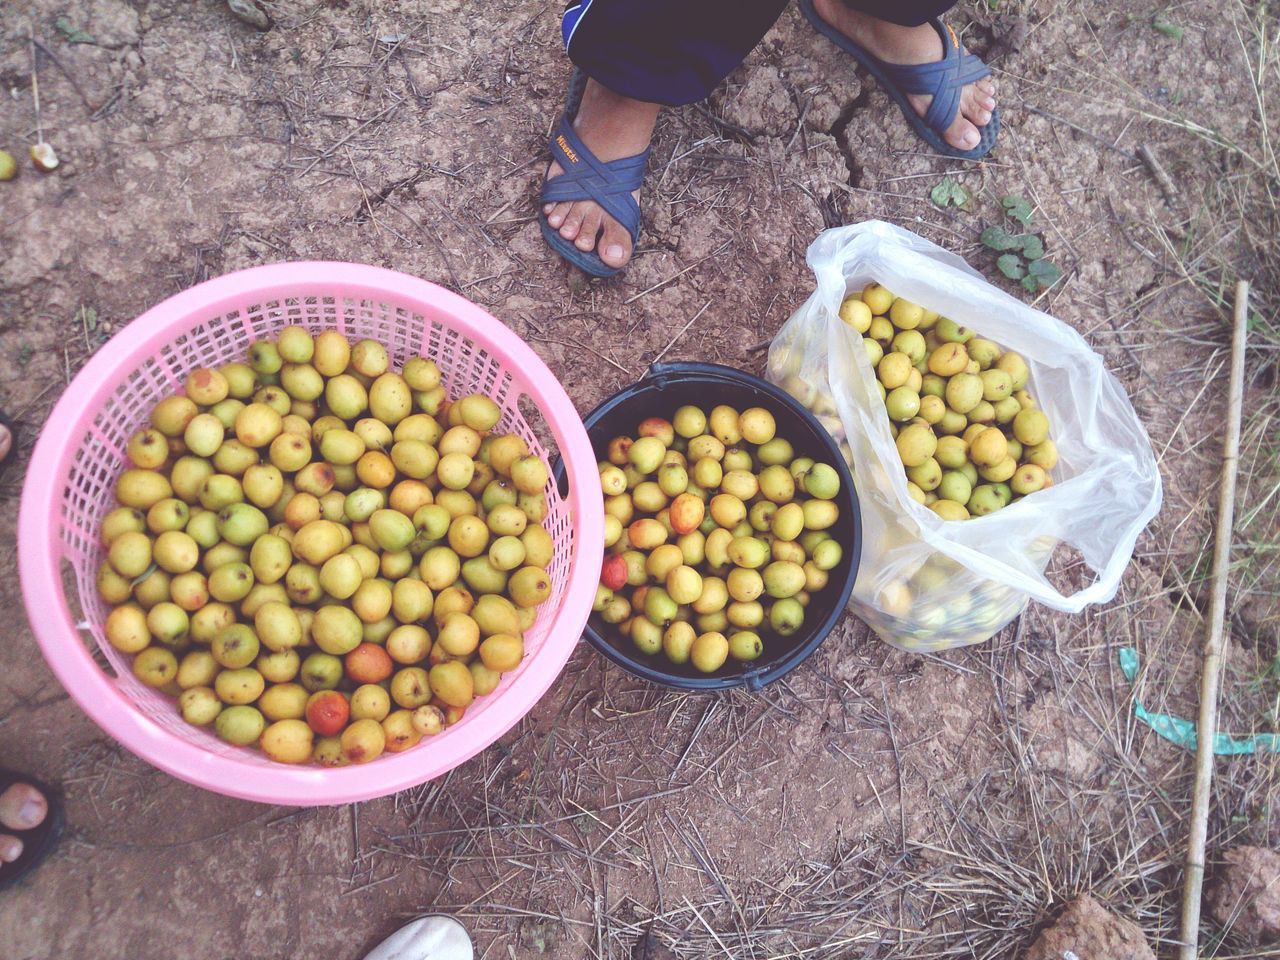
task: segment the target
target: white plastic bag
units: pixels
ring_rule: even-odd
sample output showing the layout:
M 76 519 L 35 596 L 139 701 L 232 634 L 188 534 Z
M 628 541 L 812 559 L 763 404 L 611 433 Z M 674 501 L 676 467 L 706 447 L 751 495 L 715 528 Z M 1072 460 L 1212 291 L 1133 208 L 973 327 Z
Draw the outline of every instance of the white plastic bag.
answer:
M 1122 387 L 1077 332 L 992 286 L 958 257 L 908 231 L 878 220 L 824 231 L 808 249 L 807 259 L 816 276 L 817 289 L 786 323 L 771 345 L 767 375 L 806 402 L 843 444 L 855 476 L 863 520 L 861 565 L 850 606 L 886 640 L 908 650 L 937 650 L 984 641 L 1015 617 L 1030 598 L 1068 613 L 1113 598 L 1140 532 L 1161 506 L 1161 482 L 1150 442 Z M 1059 455 L 1052 486 L 1018 500 L 1000 511 L 966 521 L 945 521 L 911 498 L 872 366 L 859 334 L 838 318 L 842 299 L 873 281 L 899 296 L 932 310 L 1023 356 L 1031 372 L 1027 386 L 1048 416 Z M 1074 593 L 1062 593 L 1044 575 L 1049 558 L 1060 542 L 1075 548 L 1094 577 Z

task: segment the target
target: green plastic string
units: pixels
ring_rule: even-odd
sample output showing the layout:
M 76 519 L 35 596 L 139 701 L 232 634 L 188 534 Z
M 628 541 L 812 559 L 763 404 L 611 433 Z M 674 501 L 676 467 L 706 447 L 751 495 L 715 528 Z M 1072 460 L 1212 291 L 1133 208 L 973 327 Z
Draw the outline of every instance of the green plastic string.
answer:
M 1167 714 L 1151 713 L 1135 696 L 1134 703 L 1135 715 L 1159 735 L 1173 743 L 1192 751 L 1197 750 L 1197 730 L 1194 722 Z M 1261 751 L 1280 752 L 1280 735 L 1267 733 L 1244 737 L 1238 737 L 1223 733 L 1216 733 L 1214 741 L 1214 753 L 1218 755 L 1234 755 L 1251 754 Z M 1139 668 L 1139 659 L 1136 649 L 1129 647 L 1121 647 L 1118 654 L 1121 670 L 1130 684 L 1135 683 Z

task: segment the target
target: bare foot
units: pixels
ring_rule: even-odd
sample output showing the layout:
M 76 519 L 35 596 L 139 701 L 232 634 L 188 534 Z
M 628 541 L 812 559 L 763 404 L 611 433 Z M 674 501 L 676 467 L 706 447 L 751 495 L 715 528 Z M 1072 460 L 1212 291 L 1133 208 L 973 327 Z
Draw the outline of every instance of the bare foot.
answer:
M 582 140 L 603 163 L 639 154 L 649 145 L 660 105 L 634 100 L 619 95 L 589 79 L 573 127 Z M 580 250 L 591 251 L 599 244 L 599 257 L 608 266 L 620 268 L 633 256 L 630 232 L 591 200 L 545 204 L 543 210 L 551 226 Z M 546 177 L 550 179 L 564 170 L 553 161 L 549 166 Z M 638 190 L 633 195 L 639 199 Z
M 12 433 L 8 428 L 0 423 L 0 461 L 3 461 L 10 451 L 12 443 Z
M 48 812 L 47 800 L 38 790 L 26 784 L 19 783 L 12 785 L 0 795 L 0 827 L 19 831 L 33 829 L 43 822 Z M 23 848 L 22 841 L 14 835 L 0 833 L 0 864 L 14 862 L 21 856 Z
M 935 62 L 942 58 L 943 52 L 941 39 L 933 26 L 927 23 L 916 27 L 905 27 L 874 18 L 851 9 L 839 0 L 814 0 L 814 8 L 820 17 L 881 60 L 898 65 L 911 65 Z M 978 146 L 980 138 L 979 128 L 990 122 L 996 103 L 996 86 L 992 77 L 988 77 L 963 87 L 958 115 L 942 136 L 947 143 L 959 150 L 970 150 Z M 923 118 L 933 97 L 921 95 L 909 95 L 908 100 Z

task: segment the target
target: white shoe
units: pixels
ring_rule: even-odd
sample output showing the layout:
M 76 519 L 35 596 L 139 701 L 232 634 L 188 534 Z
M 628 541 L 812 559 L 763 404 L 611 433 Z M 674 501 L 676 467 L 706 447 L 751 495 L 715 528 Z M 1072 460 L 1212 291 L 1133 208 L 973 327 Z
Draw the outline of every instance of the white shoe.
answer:
M 474 960 L 472 942 L 464 926 L 456 919 L 443 915 L 429 915 L 413 921 L 402 927 L 367 954 L 364 960 Z

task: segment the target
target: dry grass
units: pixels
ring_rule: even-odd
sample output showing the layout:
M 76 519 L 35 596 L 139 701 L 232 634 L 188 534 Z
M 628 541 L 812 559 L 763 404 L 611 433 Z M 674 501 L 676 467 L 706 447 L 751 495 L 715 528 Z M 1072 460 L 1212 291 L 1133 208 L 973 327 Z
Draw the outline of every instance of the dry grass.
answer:
M 1072 619 L 1035 609 L 986 647 L 912 660 L 888 650 L 851 622 L 823 648 L 814 665 L 759 696 L 687 697 L 638 684 L 586 653 L 576 658 L 547 702 L 499 744 L 450 776 L 382 802 L 333 813 L 352 854 L 342 866 L 343 897 L 365 910 L 369 891 L 410 890 L 418 905 L 462 914 L 491 958 L 548 954 L 598 958 L 1014 957 L 1074 894 L 1090 890 L 1166 948 L 1174 934 L 1189 794 L 1189 757 L 1134 721 L 1129 690 L 1114 661 L 1118 644 L 1137 645 L 1147 666 L 1137 689 L 1149 709 L 1191 715 L 1200 583 L 1206 571 L 1211 489 L 1194 490 L 1139 544 L 1137 561 L 1114 604 Z M 565 349 L 562 370 L 630 379 L 663 354 L 748 363 L 723 334 L 726 310 L 751 308 L 750 343 L 769 336 L 785 313 L 811 228 L 770 209 L 793 234 L 751 260 L 760 222 L 743 220 L 800 166 L 787 153 L 817 135 L 801 121 L 782 138 L 759 137 L 703 110 L 664 119 L 646 209 L 654 212 L 636 268 L 662 263 L 634 287 L 561 290 L 560 275 L 518 260 L 493 267 L 479 254 L 510 246 L 528 220 L 526 196 L 492 202 L 475 184 L 529 176 L 551 103 L 515 106 L 476 139 L 504 156 L 490 168 L 434 160 L 381 169 L 391 135 L 422 122 L 415 139 L 459 137 L 509 94 L 487 60 L 450 70 L 439 90 L 417 87 L 402 62 L 468 44 L 455 25 L 406 18 L 396 29 L 411 39 L 318 51 L 307 72 L 268 72 L 249 105 L 272 124 L 288 119 L 288 146 L 278 170 L 320 191 L 355 181 L 361 190 L 340 226 L 498 311 L 534 343 Z M 1187 414 L 1161 408 L 1157 446 L 1168 475 L 1216 460 L 1216 445 L 1196 432 L 1218 400 L 1227 336 L 1225 295 L 1239 273 L 1252 279 L 1258 302 L 1249 360 L 1253 403 L 1244 442 L 1234 593 L 1275 611 L 1280 459 L 1274 428 L 1280 304 L 1280 169 L 1273 145 L 1280 49 L 1266 8 L 1231 5 L 1238 56 L 1249 67 L 1255 102 L 1247 140 L 1136 95 L 1121 66 L 1090 66 L 1078 86 L 1121 110 L 1124 130 L 1169 132 L 1208 156 L 1219 177 L 1180 185 L 1187 209 L 1156 211 L 1142 223 L 1052 221 L 1052 241 L 1076 256 L 1111 228 L 1125 235 L 1158 281 L 1134 297 L 1062 284 L 1040 305 L 1058 312 L 1075 296 L 1097 310 L 1097 325 L 1084 330 L 1141 399 L 1164 386 L 1144 368 L 1167 336 L 1185 346 L 1185 368 L 1163 373 L 1190 386 Z M 978 263 L 973 222 L 956 223 L 924 200 L 938 168 L 898 176 L 893 156 L 873 188 L 829 183 L 845 217 L 888 216 L 945 241 Z M 1211 843 L 1280 842 L 1274 757 L 1224 761 L 1218 775 Z M 1236 671 L 1222 726 L 1236 733 L 1275 726 L 1279 690 L 1271 668 L 1276 621 L 1238 623 Z M 131 808 L 152 810 L 145 767 L 102 747 L 75 755 L 66 782 L 104 822 Z M 174 290 L 228 268 L 227 244 L 250 241 L 274 259 L 310 251 L 285 230 L 266 238 L 228 226 L 167 279 Z M 553 74 L 532 25 L 546 10 L 524 9 L 504 27 L 512 45 L 502 66 Z M 716 275 L 743 266 L 792 278 L 739 307 Z M 1180 294 L 1195 301 L 1178 325 L 1152 331 L 1142 312 Z M 698 214 L 720 210 L 723 216 L 696 256 L 667 257 L 698 223 Z M 831 825 L 809 826 L 810 808 L 844 801 L 856 785 L 863 797 Z M 1005 158 L 985 172 L 987 193 L 1012 189 L 1020 167 Z M 76 325 L 61 363 L 69 372 L 92 347 Z M 1205 929 L 1213 957 L 1259 956 Z M 470 106 L 436 110 L 457 74 Z M 876 133 L 850 109 L 830 132 Z M 45 405 L 63 384 L 53 380 L 14 414 Z M 1087 124 L 1088 113 L 1058 107 L 1050 89 L 1036 101 Z M 450 254 L 451 234 L 467 241 L 475 262 Z M 413 188 L 444 184 L 450 189 L 418 204 Z M 497 146 L 495 128 L 528 128 Z M 527 303 L 507 314 L 511 292 L 525 293 Z M 7 477 L 0 496 L 17 496 L 17 478 Z M 761 797 L 760 784 L 796 785 Z M 948 736 L 956 710 L 964 736 Z M 236 825 L 245 832 L 280 814 Z M 1203 167 L 1170 164 L 1175 176 Z

